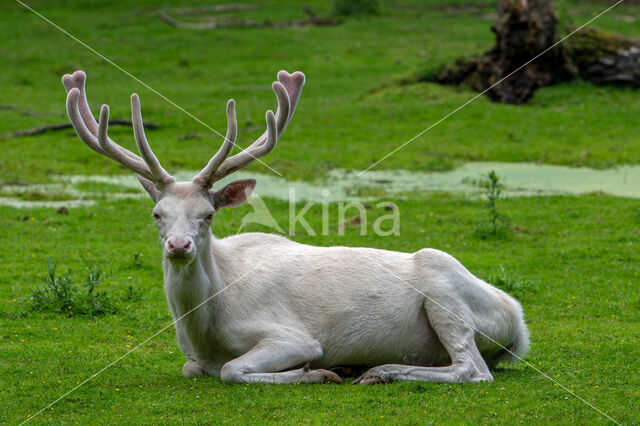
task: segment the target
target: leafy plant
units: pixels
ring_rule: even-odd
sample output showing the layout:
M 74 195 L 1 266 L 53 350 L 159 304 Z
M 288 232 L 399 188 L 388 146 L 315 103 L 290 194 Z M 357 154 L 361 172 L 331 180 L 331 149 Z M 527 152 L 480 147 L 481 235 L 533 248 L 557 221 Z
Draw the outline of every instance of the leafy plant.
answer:
M 334 0 L 334 15 L 341 16 L 371 15 L 379 14 L 380 10 L 380 4 L 379 0 Z
M 122 300 L 136 302 L 141 300 L 142 298 L 142 293 L 138 289 L 131 285 L 129 285 L 125 293 L 122 297 Z
M 82 289 L 76 282 L 76 277 L 70 269 L 66 273 L 59 274 L 55 271 L 57 264 L 52 264 L 49 260 L 46 274 L 42 279 L 42 285 L 33 289 L 30 301 L 30 307 L 32 311 L 61 313 L 70 316 L 97 316 L 116 313 L 117 309 L 116 304 L 106 291 L 98 291 L 97 286 L 102 283 L 105 276 L 104 272 L 100 266 L 89 265 Z
M 520 299 L 524 297 L 525 295 L 537 292 L 538 288 L 536 283 L 528 281 L 519 277 L 513 272 L 509 270 L 501 264 L 499 266 L 498 272 L 489 278 L 488 282 L 498 287 L 513 296 Z
M 506 236 L 511 230 L 508 217 L 498 211 L 498 202 L 501 198 L 502 186 L 500 179 L 493 169 L 479 182 L 479 186 L 484 188 L 487 201 L 485 207 L 489 214 L 488 220 L 481 223 L 475 229 L 476 234 L 482 238 L 486 238 L 490 236 Z
M 133 256 L 132 263 L 132 267 L 136 269 L 140 269 L 143 267 L 143 263 L 142 260 L 143 254 L 141 253 L 134 253 Z

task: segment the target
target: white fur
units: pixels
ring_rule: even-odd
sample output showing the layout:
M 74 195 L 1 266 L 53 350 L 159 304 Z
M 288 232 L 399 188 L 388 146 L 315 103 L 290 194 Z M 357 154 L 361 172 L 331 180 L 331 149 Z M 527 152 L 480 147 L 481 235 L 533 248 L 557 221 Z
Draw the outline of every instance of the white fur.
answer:
M 386 366 L 371 370 L 359 381 L 368 382 L 399 380 L 460 381 L 492 380 L 488 367 L 513 358 L 501 345 L 522 357 L 528 349 L 528 336 L 520 304 L 504 292 L 475 277 L 454 258 L 438 250 L 424 249 L 412 254 L 366 248 L 307 246 L 272 234 L 248 233 L 217 240 L 206 226 L 195 219 L 209 208 L 205 199 L 198 196 L 191 183 L 177 183 L 167 189 L 154 210 L 162 214 L 164 222 L 159 224 L 165 247 L 164 273 L 166 294 L 176 325 L 179 346 L 187 357 L 203 368 L 198 373 L 221 376 L 223 380 L 239 382 L 269 381 L 274 382 L 305 381 L 305 376 L 314 373 L 300 368 L 290 373 L 273 373 L 297 367 L 309 362 L 312 367 L 324 369 L 340 365 Z M 178 235 L 192 238 L 196 252 L 188 259 L 172 259 L 166 249 L 166 241 Z M 327 377 L 307 377 L 308 381 L 321 381 Z M 206 300 L 202 306 L 187 314 Z

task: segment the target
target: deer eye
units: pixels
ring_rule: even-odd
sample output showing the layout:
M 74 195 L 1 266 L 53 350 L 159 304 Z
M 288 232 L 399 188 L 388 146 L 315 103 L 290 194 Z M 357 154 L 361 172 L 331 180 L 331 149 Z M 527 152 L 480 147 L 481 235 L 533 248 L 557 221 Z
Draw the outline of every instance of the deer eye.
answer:
M 157 221 L 161 220 L 161 216 L 158 214 L 157 213 L 153 213 L 153 216 L 156 221 Z
M 209 221 L 213 219 L 213 213 L 210 213 L 205 216 L 205 220 Z

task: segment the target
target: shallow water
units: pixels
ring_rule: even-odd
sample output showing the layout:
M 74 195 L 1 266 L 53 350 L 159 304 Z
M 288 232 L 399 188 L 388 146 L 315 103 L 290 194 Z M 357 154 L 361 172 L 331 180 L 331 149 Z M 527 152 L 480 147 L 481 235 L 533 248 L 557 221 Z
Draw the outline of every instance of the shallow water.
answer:
M 615 168 L 601 170 L 529 163 L 473 162 L 451 171 L 434 173 L 403 171 L 370 171 L 360 175 L 339 170 L 330 172 L 339 179 L 366 186 L 378 185 L 391 193 L 414 191 L 461 192 L 472 194 L 480 192 L 477 182 L 491 170 L 495 171 L 504 187 L 503 192 L 505 196 L 555 195 L 562 194 L 583 194 L 595 192 L 602 192 L 616 196 L 632 198 L 640 198 L 640 166 L 622 166 Z
M 292 181 L 274 175 L 240 171 L 218 183 L 217 188 L 232 180 L 252 177 L 258 180 L 256 195 L 284 200 L 324 202 L 384 199 L 406 194 L 414 198 L 429 192 L 462 193 L 469 197 L 477 197 L 482 192 L 476 182 L 493 169 L 504 185 L 503 195 L 507 197 L 518 196 L 577 194 L 601 192 L 620 197 L 640 198 L 640 166 L 623 166 L 605 170 L 525 163 L 473 162 L 448 172 L 426 172 L 397 170 L 389 171 L 372 170 L 362 174 L 354 170 L 334 169 L 321 179 L 313 183 Z M 44 185 L 2 186 L 0 193 L 0 205 L 21 208 L 49 208 L 90 206 L 98 200 L 147 197 L 134 175 L 105 176 L 99 175 L 75 175 L 52 178 L 52 183 Z M 108 192 L 84 191 L 79 186 L 87 183 L 106 184 L 116 189 Z M 26 200 L 20 195 L 28 192 L 37 192 L 46 195 L 47 200 Z M 176 174 L 177 180 L 190 180 L 196 172 L 183 171 Z

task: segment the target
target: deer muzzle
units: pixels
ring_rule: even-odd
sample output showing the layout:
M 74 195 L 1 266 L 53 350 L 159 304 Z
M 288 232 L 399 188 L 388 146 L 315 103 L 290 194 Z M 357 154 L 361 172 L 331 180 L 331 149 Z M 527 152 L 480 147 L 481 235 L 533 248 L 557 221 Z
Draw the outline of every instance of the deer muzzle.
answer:
M 175 237 L 167 240 L 165 247 L 168 257 L 175 258 L 183 258 L 190 257 L 193 251 L 193 242 L 189 239 L 179 237 Z

